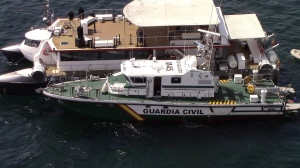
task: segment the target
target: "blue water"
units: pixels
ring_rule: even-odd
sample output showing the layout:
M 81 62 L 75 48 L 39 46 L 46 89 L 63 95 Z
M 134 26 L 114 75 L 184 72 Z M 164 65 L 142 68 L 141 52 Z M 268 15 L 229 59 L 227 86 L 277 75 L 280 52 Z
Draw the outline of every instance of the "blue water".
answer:
M 94 168 L 128 167 L 132 168 L 155 167 L 167 168 L 200 167 L 206 168 L 221 167 L 239 167 L 243 168 L 258 167 L 264 168 L 269 167 L 287 168 L 300 167 L 300 120 L 250 121 L 206 123 L 191 122 L 173 123 L 140 123 L 95 121 L 91 119 L 75 115 L 70 111 L 61 110 L 55 101 L 46 99 L 41 95 L 0 95 L 0 168 L 38 168 Z M 279 83 L 284 86 L 292 82 L 299 96 L 300 90 L 300 63 L 290 56 L 289 51 L 294 48 L 300 48 L 300 10 L 299 2 L 295 0 L 266 0 L 262 1 L 246 0 L 228 0 L 222 2 L 222 9 L 225 14 L 246 13 L 257 13 L 264 28 L 268 33 L 274 32 L 280 45 L 278 49 L 282 65 Z M 17 43 L 22 41 L 25 32 L 29 30 L 41 16 L 43 8 L 44 1 L 40 0 L 23 1 L 19 0 L 12 1 L 0 0 L 0 47 Z M 74 0 L 56 1 L 52 0 L 50 9 L 55 11 L 56 16 L 66 17 L 69 11 L 77 12 L 78 7 L 82 7 L 86 10 L 97 8 L 123 8 L 129 0 L 122 1 L 118 0 L 113 1 L 105 0 Z M 0 74 L 1 74 L 23 67 L 19 65 L 8 65 L 4 57 L 0 57 Z M 220 0 L 215 2 L 220 5 Z

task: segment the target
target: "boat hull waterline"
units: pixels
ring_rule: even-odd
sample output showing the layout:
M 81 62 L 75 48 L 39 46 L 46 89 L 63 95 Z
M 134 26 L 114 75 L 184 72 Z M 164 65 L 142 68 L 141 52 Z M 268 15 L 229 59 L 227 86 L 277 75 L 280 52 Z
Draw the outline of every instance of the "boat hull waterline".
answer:
M 281 118 L 292 113 L 284 111 L 284 105 L 279 103 L 275 104 L 256 104 L 250 105 L 236 104 L 229 102 L 229 104 L 218 104 L 213 105 L 207 104 L 203 104 L 171 103 L 165 102 L 161 103 L 157 102 L 153 103 L 149 102 L 149 103 L 119 101 L 115 101 L 80 98 L 60 96 L 43 91 L 43 94 L 51 98 L 58 99 L 59 104 L 64 108 L 70 111 L 81 115 L 104 120 L 116 120 L 121 121 L 125 120 L 134 121 L 170 121 L 193 120 L 229 120 L 248 119 Z

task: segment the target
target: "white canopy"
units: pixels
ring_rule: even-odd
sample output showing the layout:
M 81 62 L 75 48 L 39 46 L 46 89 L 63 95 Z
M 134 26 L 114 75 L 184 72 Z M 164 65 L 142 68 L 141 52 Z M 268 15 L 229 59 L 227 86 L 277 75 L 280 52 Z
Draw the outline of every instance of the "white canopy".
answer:
M 264 31 L 256 15 L 257 14 L 242 14 L 238 15 L 224 15 L 229 34 L 231 39 L 244 39 L 259 38 L 263 38 L 266 36 Z
M 143 27 L 166 26 L 203 25 L 215 25 L 219 23 L 218 17 L 215 6 L 213 0 L 133 0 L 132 2 L 125 6 L 123 12 L 126 18 L 134 24 Z
M 52 33 L 53 32 L 46 30 L 48 29 L 36 29 L 32 30 L 26 33 L 25 36 L 27 39 L 36 40 L 47 40 L 51 37 Z

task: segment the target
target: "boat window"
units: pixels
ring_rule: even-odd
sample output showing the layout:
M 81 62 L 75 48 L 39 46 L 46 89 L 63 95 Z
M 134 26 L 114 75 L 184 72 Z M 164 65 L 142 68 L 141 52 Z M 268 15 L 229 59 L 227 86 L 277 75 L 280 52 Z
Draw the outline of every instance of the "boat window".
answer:
M 79 61 L 98 60 L 113 60 L 128 59 L 135 56 L 136 59 L 147 59 L 149 56 L 151 52 L 147 50 L 143 51 L 95 51 L 71 52 L 62 52 L 60 53 L 61 57 L 61 61 Z
M 148 58 L 152 52 L 152 50 L 134 50 L 136 51 L 131 51 L 128 53 L 130 57 L 130 58 L 141 59 L 148 59 Z
M 32 40 L 27 38 L 25 38 L 24 46 L 25 45 L 32 47 L 38 48 L 40 44 L 40 41 L 36 40 Z
M 61 45 L 68 45 L 68 42 L 61 42 Z
M 172 77 L 171 79 L 171 83 L 181 83 L 181 77 Z
M 73 55 L 73 60 L 75 61 L 90 60 L 98 60 L 99 58 L 99 53 L 97 52 L 76 52 L 72 53 Z
M 133 83 L 146 83 L 146 78 L 142 77 L 132 77 L 130 78 Z
M 61 61 L 72 61 L 72 53 L 66 52 L 62 52 L 60 53 Z
M 111 60 L 124 59 L 128 59 L 129 57 L 127 53 L 127 51 L 105 51 L 101 52 L 98 53 L 100 53 L 99 55 L 99 59 L 102 60 Z
M 61 61 L 82 61 L 95 60 L 99 60 L 99 52 L 62 52 L 60 53 L 61 59 Z

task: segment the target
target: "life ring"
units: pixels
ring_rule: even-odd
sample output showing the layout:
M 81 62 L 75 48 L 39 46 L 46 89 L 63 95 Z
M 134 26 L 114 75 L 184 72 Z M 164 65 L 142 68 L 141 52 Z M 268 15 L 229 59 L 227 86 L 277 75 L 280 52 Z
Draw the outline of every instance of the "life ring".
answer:
M 251 94 L 254 93 L 255 89 L 255 86 L 253 85 L 248 85 L 247 88 L 247 92 Z
M 260 50 L 261 55 L 264 51 L 264 49 L 262 47 Z
M 45 48 L 43 50 L 43 55 L 48 56 L 50 55 L 48 50 Z

